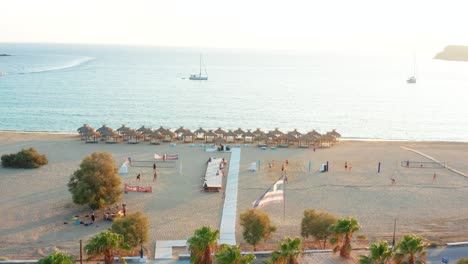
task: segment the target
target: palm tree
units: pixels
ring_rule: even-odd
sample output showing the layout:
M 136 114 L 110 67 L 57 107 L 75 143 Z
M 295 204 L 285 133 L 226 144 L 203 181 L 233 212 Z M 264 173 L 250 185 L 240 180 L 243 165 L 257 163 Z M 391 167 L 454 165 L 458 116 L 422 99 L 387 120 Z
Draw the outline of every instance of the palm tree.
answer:
M 100 256 L 104 256 L 104 264 L 110 264 L 114 263 L 114 252 L 121 249 L 129 251 L 130 247 L 124 243 L 124 238 L 122 235 L 108 231 L 103 231 L 92 238 L 85 247 L 85 251 L 89 258 L 92 258 Z
M 351 217 L 343 217 L 345 218 L 338 219 L 337 223 L 330 227 L 330 229 L 333 233 L 335 237 L 330 240 L 331 244 L 336 244 L 333 250 L 335 252 L 340 250 L 340 257 L 349 257 L 351 250 L 351 241 L 353 233 L 359 231 L 361 227 L 360 226 L 357 220 Z
M 226 244 L 222 244 L 220 247 L 220 251 L 219 252 L 215 254 L 215 263 L 218 264 L 250 264 L 255 258 L 254 254 L 249 254 L 242 256 L 241 251 L 239 245 L 234 246 L 230 246 Z
M 370 251 L 368 256 L 361 255 L 360 258 L 360 264 L 386 264 L 391 263 L 392 258 L 394 253 L 389 247 L 388 243 L 385 241 L 378 241 L 378 242 L 370 244 Z
M 395 250 L 397 251 L 394 258 L 397 264 L 403 263 L 412 264 L 419 263 L 417 264 L 423 263 L 422 264 L 426 263 L 424 259 L 426 255 L 424 248 L 430 245 L 422 240 L 424 239 L 413 234 L 406 234 L 400 242 L 396 245 Z M 407 259 L 407 261 L 404 260 Z
M 297 264 L 298 262 L 298 257 L 301 253 L 300 246 L 301 248 L 301 240 L 298 238 L 293 239 L 289 238 L 284 238 L 280 243 L 280 250 L 278 251 L 274 251 L 272 254 L 272 262 L 275 264 Z
M 190 258 L 190 262 L 196 264 L 200 263 L 207 264 L 211 264 L 212 262 L 211 254 L 215 247 L 219 236 L 219 230 L 212 230 L 210 226 L 205 226 L 201 228 L 194 231 L 194 235 L 187 240 L 190 252 L 191 257 Z
M 73 264 L 75 263 L 75 259 L 74 256 L 58 251 L 57 251 L 46 257 L 39 260 L 38 263 L 39 264 Z

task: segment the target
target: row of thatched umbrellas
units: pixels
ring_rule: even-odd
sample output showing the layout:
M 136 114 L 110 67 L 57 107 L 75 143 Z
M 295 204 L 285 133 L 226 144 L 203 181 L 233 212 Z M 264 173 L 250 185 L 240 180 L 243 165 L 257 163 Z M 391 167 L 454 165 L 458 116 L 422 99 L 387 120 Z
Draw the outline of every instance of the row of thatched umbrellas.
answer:
M 214 130 L 206 130 L 200 128 L 192 132 L 188 129 L 181 127 L 173 131 L 167 128 L 161 127 L 155 130 L 143 126 L 136 130 L 123 125 L 115 131 L 111 128 L 105 125 L 96 130 L 86 124 L 76 130 L 86 142 L 97 142 L 98 138 L 102 138 L 107 143 L 117 143 L 122 139 L 131 143 L 137 143 L 142 139 L 145 141 L 149 140 L 152 143 L 167 142 L 171 142 L 175 140 L 181 140 L 186 143 L 202 140 L 208 143 L 230 143 L 239 142 L 250 143 L 257 142 L 261 145 L 267 145 L 273 143 L 283 146 L 287 146 L 296 143 L 303 147 L 308 146 L 312 143 L 323 143 L 332 144 L 342 136 L 334 130 L 323 134 L 321 134 L 314 130 L 306 133 L 301 133 L 296 129 L 292 131 L 285 133 L 281 131 L 277 128 L 273 131 L 265 132 L 258 128 L 254 131 L 249 130 L 245 131 L 240 128 L 234 131 L 230 130 L 226 131 L 220 128 Z

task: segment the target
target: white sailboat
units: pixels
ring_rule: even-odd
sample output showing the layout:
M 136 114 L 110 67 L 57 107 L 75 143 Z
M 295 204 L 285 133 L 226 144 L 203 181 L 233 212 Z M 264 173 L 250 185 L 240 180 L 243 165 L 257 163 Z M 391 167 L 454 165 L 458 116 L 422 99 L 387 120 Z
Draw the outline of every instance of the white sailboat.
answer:
M 414 56 L 414 71 L 413 76 L 409 77 L 406 82 L 412 84 L 416 83 L 416 59 Z
M 190 75 L 189 79 L 192 80 L 208 80 L 208 76 L 205 66 L 204 68 L 205 74 L 203 77 L 202 72 L 202 58 L 200 54 L 200 70 L 198 75 L 196 74 Z

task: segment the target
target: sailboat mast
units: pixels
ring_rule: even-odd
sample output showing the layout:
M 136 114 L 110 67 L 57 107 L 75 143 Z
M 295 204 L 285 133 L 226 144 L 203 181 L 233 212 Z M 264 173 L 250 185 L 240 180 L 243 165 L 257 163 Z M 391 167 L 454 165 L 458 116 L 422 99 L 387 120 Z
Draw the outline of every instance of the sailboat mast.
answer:
M 201 76 L 202 60 L 201 62 L 202 58 L 200 53 L 200 65 L 199 72 L 199 76 Z

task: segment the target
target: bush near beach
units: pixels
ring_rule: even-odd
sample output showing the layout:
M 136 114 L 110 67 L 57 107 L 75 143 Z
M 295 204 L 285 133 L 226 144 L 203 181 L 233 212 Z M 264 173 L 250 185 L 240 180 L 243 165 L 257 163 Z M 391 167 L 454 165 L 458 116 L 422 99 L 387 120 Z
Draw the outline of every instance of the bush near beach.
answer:
M 2 166 L 6 168 L 10 167 L 11 168 L 27 168 L 25 169 L 34 168 L 38 168 L 48 163 L 47 157 L 38 153 L 33 147 L 28 149 L 23 149 L 19 152 L 15 154 L 6 154 L 1 156 Z
M 89 205 L 91 209 L 100 209 L 114 204 L 119 201 L 123 193 L 121 185 L 121 180 L 118 174 L 118 170 L 115 165 L 115 161 L 110 153 L 104 152 L 96 152 L 84 158 L 84 159 L 80 165 L 80 168 L 74 172 L 69 181 L 68 188 L 72 195 L 73 202 L 80 205 Z

